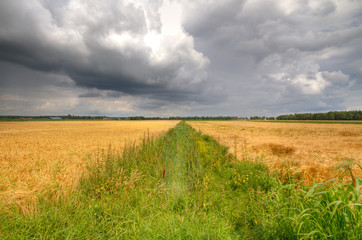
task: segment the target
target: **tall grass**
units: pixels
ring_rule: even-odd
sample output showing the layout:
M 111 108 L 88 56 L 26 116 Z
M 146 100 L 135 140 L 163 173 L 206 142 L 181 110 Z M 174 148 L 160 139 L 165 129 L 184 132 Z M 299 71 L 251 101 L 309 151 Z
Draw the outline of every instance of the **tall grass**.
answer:
M 95 158 L 89 161 L 88 174 L 83 177 L 78 190 L 61 199 L 56 203 L 50 200 L 51 196 L 42 196 L 34 214 L 26 216 L 18 214 L 16 210 L 12 211 L 3 211 L 0 215 L 0 239 L 7 239 L 361 239 L 361 205 L 360 180 L 356 178 L 356 187 L 352 184 L 341 184 L 334 181 L 312 186 L 304 186 L 300 183 L 284 184 L 276 177 L 271 175 L 264 164 L 247 160 L 237 162 L 233 155 L 228 154 L 228 149 L 218 144 L 214 139 L 195 130 L 183 122 L 157 140 L 145 135 L 141 146 L 129 145 L 123 153 L 118 153 L 112 148 L 98 153 Z

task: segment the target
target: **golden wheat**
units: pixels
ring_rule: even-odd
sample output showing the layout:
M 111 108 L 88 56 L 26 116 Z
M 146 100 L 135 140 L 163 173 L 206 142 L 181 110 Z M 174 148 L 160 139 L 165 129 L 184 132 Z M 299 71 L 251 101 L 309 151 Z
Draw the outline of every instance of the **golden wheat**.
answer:
M 38 195 L 45 192 L 54 191 L 54 197 L 58 198 L 67 191 L 75 188 L 86 169 L 87 156 L 103 149 L 107 150 L 109 146 L 120 151 L 128 144 L 138 143 L 148 131 L 150 135 L 156 137 L 175 125 L 179 121 L 71 121 L 45 122 L 0 122 L 0 202 L 4 207 L 14 203 L 24 211 L 31 211 Z
M 291 173 L 308 183 L 323 181 L 334 177 L 333 169 L 342 162 L 353 160 L 361 164 L 362 136 L 362 125 L 336 124 L 289 123 L 252 122 L 242 121 L 213 121 L 211 122 L 193 121 L 189 122 L 195 129 L 199 129 L 203 132 L 212 136 L 223 144 L 229 147 L 231 153 L 236 154 L 239 159 L 257 159 L 265 161 L 273 171 L 278 171 L 283 176 Z M 356 169 L 356 170 L 357 175 L 362 173 Z

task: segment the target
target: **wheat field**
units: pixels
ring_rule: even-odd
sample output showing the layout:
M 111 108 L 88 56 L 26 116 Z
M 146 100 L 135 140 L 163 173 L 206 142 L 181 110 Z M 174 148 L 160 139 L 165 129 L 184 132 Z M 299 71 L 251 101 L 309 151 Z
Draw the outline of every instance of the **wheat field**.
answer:
M 111 147 L 121 152 L 126 144 L 138 144 L 145 135 L 155 137 L 159 136 L 170 128 L 174 127 L 179 121 L 53 121 L 36 121 L 32 122 L 0 122 L 0 202 L 3 207 L 14 203 L 24 211 L 30 211 L 34 205 L 38 196 L 45 192 L 53 191 L 55 199 L 76 187 L 81 177 L 85 173 L 88 159 L 91 159 L 91 155 L 97 154 Z
M 251 159 L 264 161 L 273 171 L 277 171 L 283 177 L 291 174 L 306 182 L 308 184 L 327 180 L 337 176 L 333 170 L 340 164 L 347 161 L 354 161 L 361 164 L 362 142 L 362 125 L 352 124 L 328 124 L 294 123 L 260 122 L 234 121 L 190 121 L 189 124 L 196 129 L 212 136 L 222 144 L 228 146 L 231 153 L 236 154 L 239 160 L 246 159 Z M 356 168 L 355 173 L 362 177 L 361 172 Z

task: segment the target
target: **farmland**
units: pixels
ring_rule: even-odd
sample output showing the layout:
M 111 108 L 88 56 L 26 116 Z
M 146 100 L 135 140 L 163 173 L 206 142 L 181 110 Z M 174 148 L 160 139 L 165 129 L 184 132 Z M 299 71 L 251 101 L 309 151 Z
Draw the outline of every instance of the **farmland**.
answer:
M 302 123 L 257 122 L 237 121 L 228 121 L 198 122 L 189 122 L 195 129 L 199 129 L 203 132 L 215 138 L 222 144 L 229 147 L 231 153 L 236 154 L 238 159 L 251 159 L 265 162 L 269 166 L 271 170 L 277 171 L 284 176 L 290 174 L 309 184 L 316 182 L 326 181 L 334 177 L 333 169 L 343 162 L 350 161 L 355 161 L 361 165 L 362 141 L 362 126 L 358 124 L 324 124 Z
M 271 162 L 300 160 L 319 146 L 312 144 L 310 149 L 306 149 L 308 139 L 313 142 L 316 136 L 326 136 L 337 147 L 359 140 L 360 129 L 334 126 L 315 127 L 311 125 L 305 126 L 247 122 L 166 122 L 105 122 L 55 122 L 61 126 L 71 124 L 63 142 L 65 154 L 70 149 L 80 156 L 78 161 L 79 167 L 62 163 L 62 167 L 47 167 L 46 163 L 54 149 L 61 149 L 61 144 L 49 149 L 42 161 L 29 165 L 26 176 L 30 176 L 26 183 L 51 181 L 58 178 L 56 185 L 38 185 L 42 191 L 32 205 L 26 208 L 17 202 L 11 204 L 3 199 L 12 208 L 2 208 L 0 212 L 0 238 L 5 239 L 361 239 L 362 223 L 361 190 L 359 177 L 354 182 L 347 178 L 310 185 L 306 176 L 290 171 L 288 180 Z M 32 132 L 33 139 L 52 126 L 53 122 L 30 123 L 39 125 L 39 132 L 30 129 L 37 129 L 34 125 L 21 127 L 7 126 L 3 128 L 1 138 L 10 137 L 4 133 Z M 3 170 L 1 179 L 12 179 L 13 184 L 5 185 L 14 192 L 26 182 L 19 179 L 17 183 L 14 176 L 23 174 L 25 167 L 17 168 L 8 162 L 7 169 L 14 169 L 10 174 Z M 67 168 L 73 169 L 70 175 L 76 176 L 76 180 L 65 181 L 61 176 L 66 176 Z M 62 137 L 60 128 L 56 126 L 52 135 L 58 136 L 49 140 L 55 142 Z M 346 160 L 342 149 L 332 157 Z M 7 159 L 18 152 L 7 147 Z M 340 165 L 339 172 L 343 172 L 350 164 Z M 324 177 L 315 175 L 315 182 L 323 181 Z M 357 149 L 352 156 L 356 162 L 359 158 Z M 42 155 L 33 154 L 30 163 Z M 299 136 L 297 146 L 290 140 Z M 147 129 L 153 134 L 158 138 L 149 137 Z M 8 189 L 1 189 L 2 193 L 7 193 Z M 59 162 L 66 154 L 54 161 Z M 59 187 L 61 182 L 70 183 Z M 334 167 L 335 162 L 326 162 Z M 18 151 L 27 148 L 19 146 Z M 32 153 L 32 149 L 28 149 L 27 154 Z M 79 137 L 78 147 L 75 140 Z M 320 151 L 329 151 L 322 147 Z M 14 139 L 12 146 L 17 146 Z M 85 145 L 89 139 L 94 139 Z M 303 167 L 302 161 L 298 167 Z
M 111 146 L 121 152 L 127 144 L 138 144 L 145 134 L 157 137 L 172 127 L 176 125 L 178 121 L 56 121 L 52 122 L 0 122 L 0 202 L 4 204 L 15 203 L 26 212 L 31 210 L 38 195 L 50 190 L 58 189 L 53 198 L 57 198 L 63 193 L 76 187 L 80 178 L 86 169 L 87 161 L 101 152 L 106 150 Z

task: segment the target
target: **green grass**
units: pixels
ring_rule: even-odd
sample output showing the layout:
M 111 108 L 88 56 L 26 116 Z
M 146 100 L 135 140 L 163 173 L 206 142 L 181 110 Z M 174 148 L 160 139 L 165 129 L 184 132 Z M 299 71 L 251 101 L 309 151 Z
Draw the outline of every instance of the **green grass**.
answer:
M 339 184 L 335 181 L 308 187 L 298 183 L 282 184 L 276 176 L 271 175 L 264 164 L 250 160 L 236 161 L 228 152 L 227 148 L 218 144 L 214 139 L 194 130 L 187 123 L 182 122 L 158 139 L 145 137 L 141 146 L 128 145 L 123 153 L 119 154 L 113 149 L 98 152 L 97 158 L 89 159 L 89 175 L 83 177 L 79 189 L 56 203 L 51 200 L 51 193 L 45 196 L 40 196 L 35 214 L 31 216 L 20 215 L 15 207 L 10 211 L 0 213 L 0 239 L 7 239 L 361 239 L 362 225 L 361 198 L 358 178 L 355 186 Z

